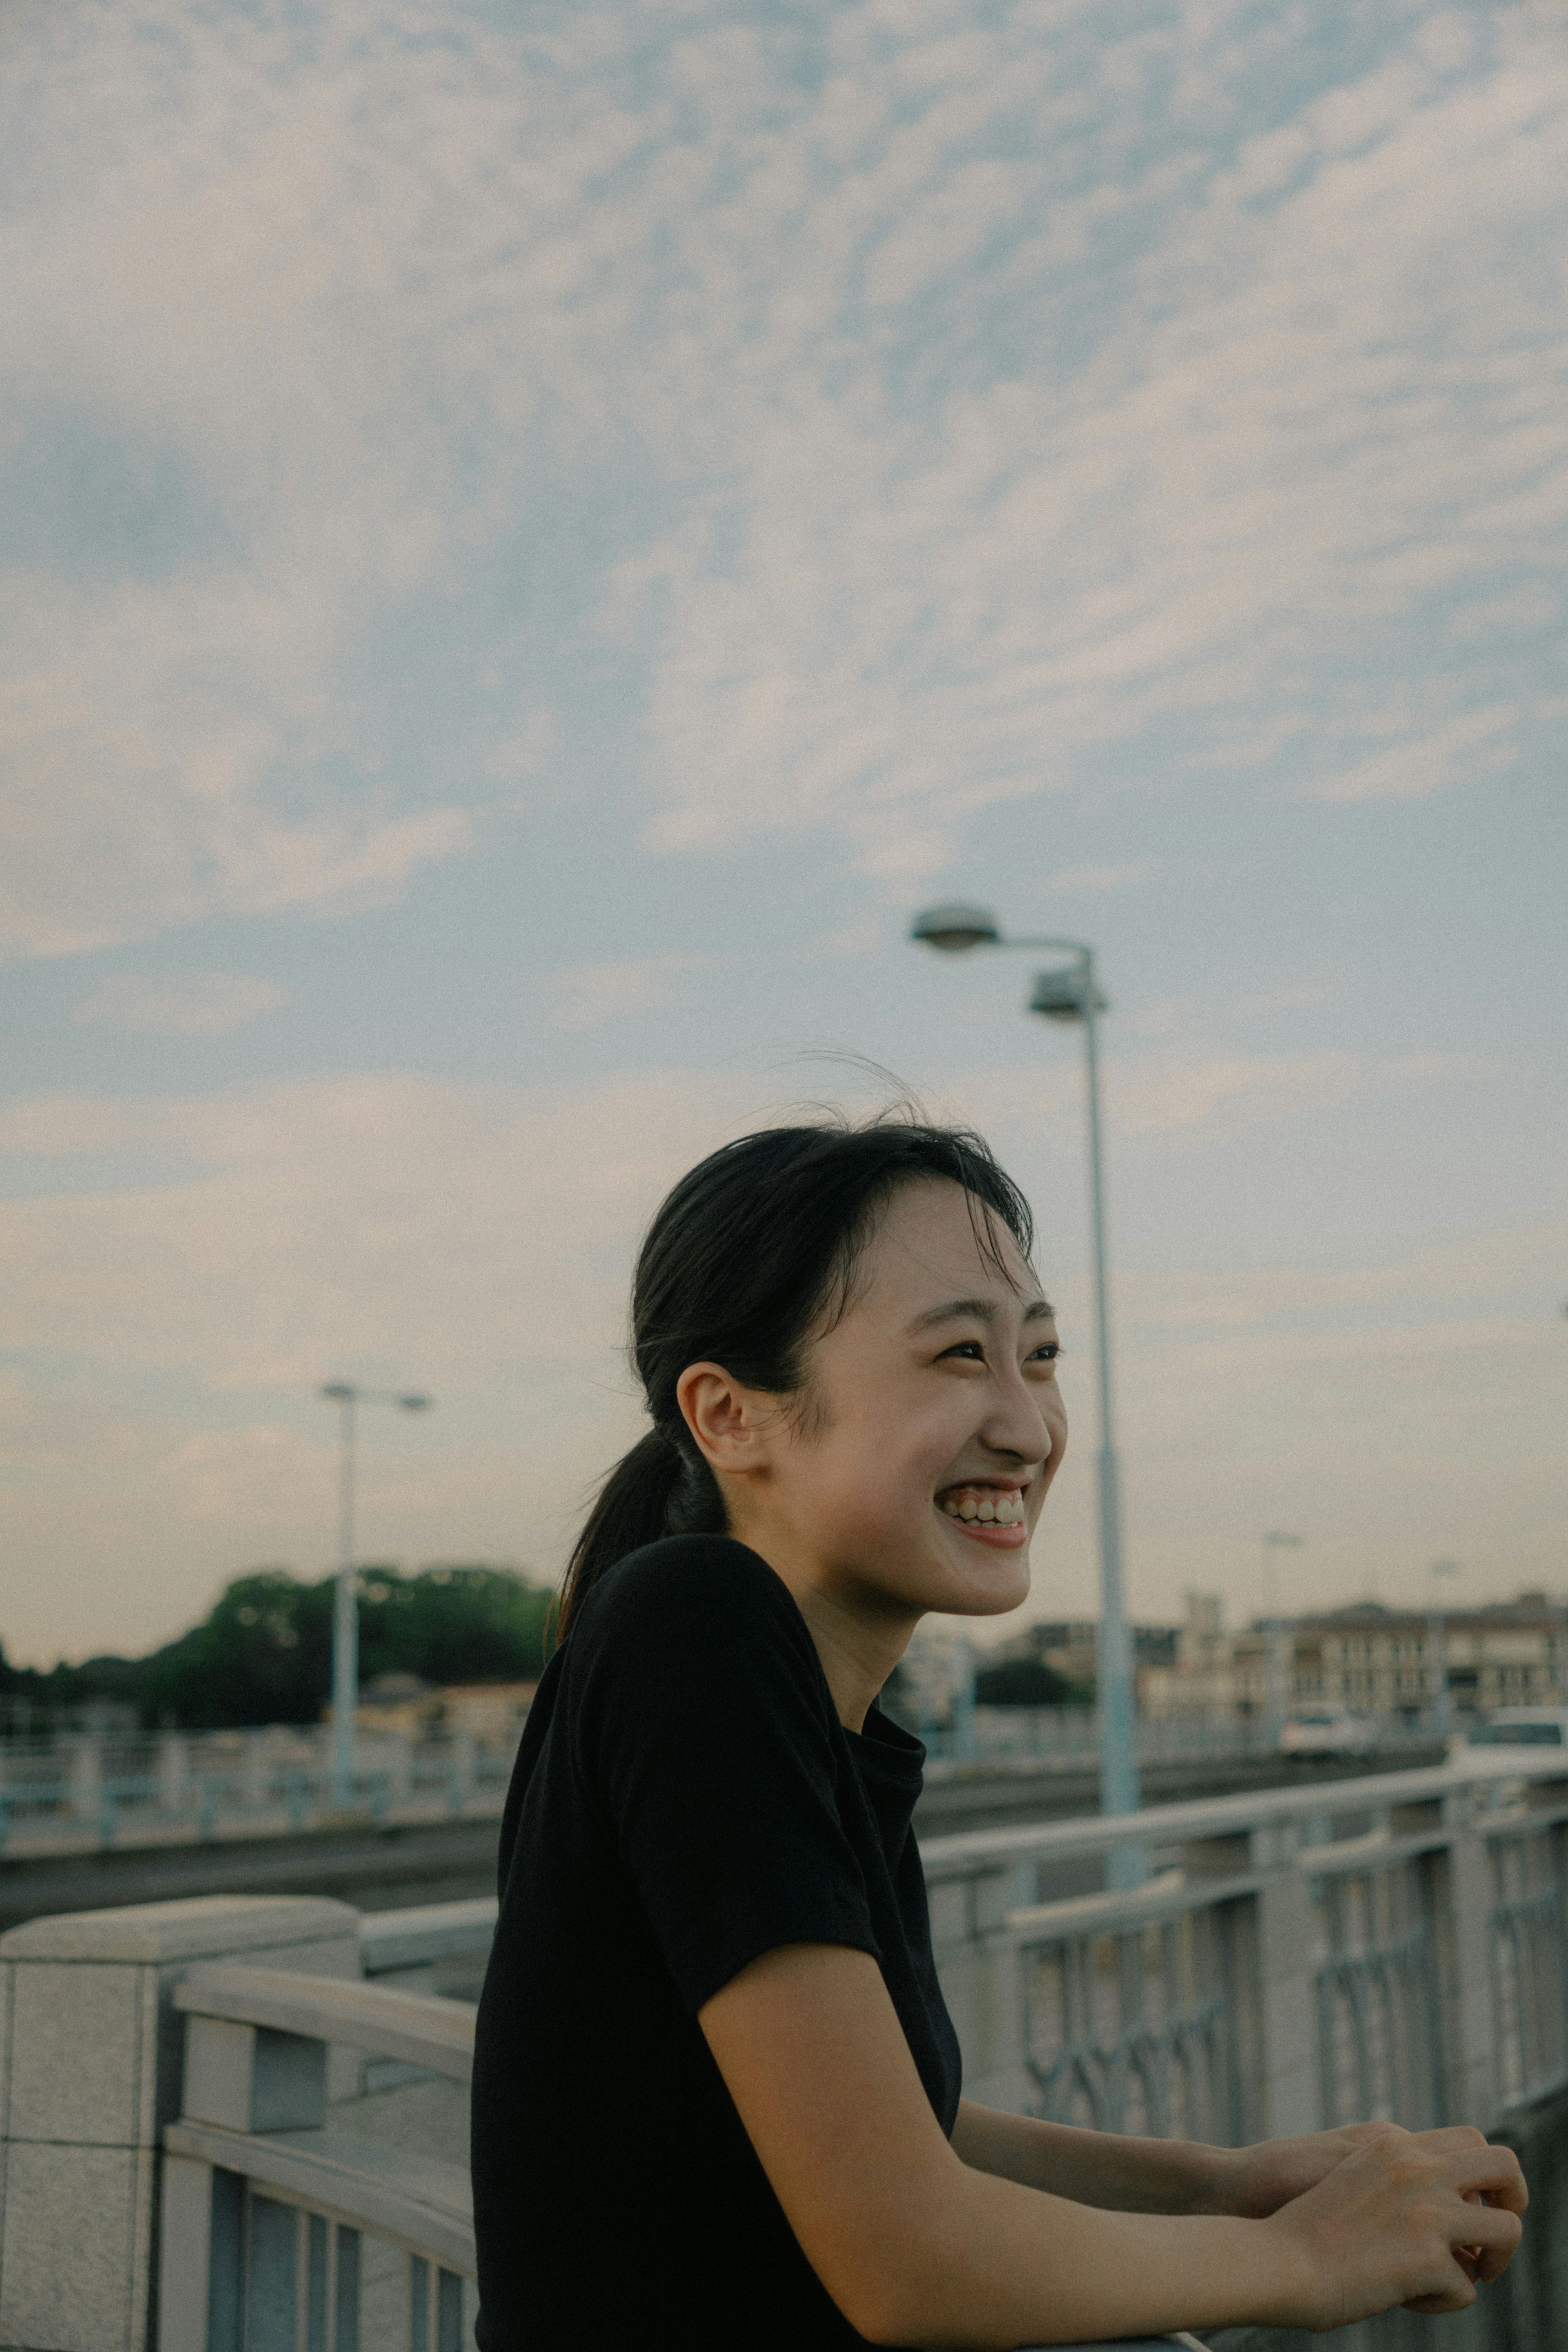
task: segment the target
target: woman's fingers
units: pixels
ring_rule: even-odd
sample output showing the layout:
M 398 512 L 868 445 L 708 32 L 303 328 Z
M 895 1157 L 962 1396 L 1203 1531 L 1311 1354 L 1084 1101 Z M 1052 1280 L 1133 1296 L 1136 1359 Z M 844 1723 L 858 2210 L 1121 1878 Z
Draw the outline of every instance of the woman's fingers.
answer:
M 1510 2211 L 1500 2211 L 1494 2216 L 1496 2231 L 1482 2241 L 1471 2241 L 1470 2248 L 1475 2261 L 1475 2269 L 1469 2273 L 1479 2284 L 1490 2284 L 1502 2274 L 1517 2250 L 1522 2235 L 1522 2224 L 1518 2215 Z
M 1458 2150 L 1444 2158 L 1444 2165 L 1457 2191 L 1467 2200 L 1479 2195 L 1485 2207 L 1500 2207 L 1512 2214 L 1522 2214 L 1529 2205 L 1529 2191 L 1516 2155 L 1506 2147 L 1485 2143 Z

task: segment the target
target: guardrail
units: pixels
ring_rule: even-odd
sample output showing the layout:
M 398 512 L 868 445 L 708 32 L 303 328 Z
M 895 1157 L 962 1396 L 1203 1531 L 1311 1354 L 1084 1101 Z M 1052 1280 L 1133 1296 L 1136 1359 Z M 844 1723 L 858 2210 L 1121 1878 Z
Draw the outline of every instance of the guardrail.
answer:
M 420 2352 L 460 2352 L 473 2336 L 475 2258 L 467 2170 L 439 2158 L 334 2133 L 329 2126 L 329 2049 L 346 2049 L 467 2086 L 472 2068 L 476 2013 L 470 2004 L 369 1984 L 319 1980 L 286 1970 L 209 1965 L 193 1969 L 173 1995 L 186 2022 L 183 2115 L 164 2132 L 160 2352 L 357 2352 L 361 2345 Z
M 276 1743 L 263 1733 L 184 1741 L 149 1769 L 144 1757 L 99 1753 L 90 1742 L 76 1741 L 56 1751 L 9 1756 L 0 1780 L 0 1853 L 15 1857 L 287 1834 L 341 1825 L 392 1826 L 499 1814 L 510 1776 L 516 1747 L 487 1748 L 465 1737 L 419 1747 L 385 1738 L 362 1740 L 360 1764 L 347 1801 L 335 1784 L 330 1759 L 319 1739 Z
M 1412 2126 L 1464 2119 L 1489 2128 L 1505 2110 L 1568 2082 L 1568 1981 L 1563 1929 L 1568 1759 L 1529 1764 L 1494 1753 L 1422 1770 L 1156 1808 L 1120 1822 L 1071 1822 L 932 1841 L 924 1850 L 937 1957 L 976 2096 L 1064 2120 L 1226 2140 L 1327 2126 L 1354 2117 L 1386 2116 Z M 1121 1845 L 1142 1845 L 1163 1866 L 1137 1891 L 1050 1900 L 1051 1870 Z
M 979 1705 L 955 1708 L 951 1720 L 920 1722 L 902 1712 L 899 1717 L 925 1745 L 928 1760 L 940 1766 L 1017 1762 L 1070 1770 L 1095 1769 L 1098 1759 L 1098 1711 L 1087 1706 L 1007 1707 Z M 1261 1715 L 1251 1718 L 1142 1715 L 1134 1724 L 1138 1761 L 1145 1767 L 1192 1762 L 1273 1758 L 1281 1752 Z M 1369 1745 L 1322 1751 L 1397 1760 L 1401 1752 L 1443 1746 L 1455 1731 L 1450 1719 L 1408 1708 L 1396 1717 L 1358 1718 L 1356 1737 Z
M 151 2352 L 150 2310 L 162 2352 L 462 2352 L 471 2331 L 473 2252 L 464 2155 L 474 2010 L 436 1989 L 480 1969 L 496 1907 L 478 1901 L 364 1916 L 323 1900 L 214 1898 L 32 1922 L 0 1940 L 0 2126 L 5 2195 L 0 2260 L 0 2347 L 58 2344 Z M 1439 1768 L 928 1841 L 923 1848 L 937 1960 L 974 2097 L 1051 2117 L 1229 2143 L 1378 2114 L 1412 2126 L 1463 2119 L 1515 2137 L 1544 2116 L 1556 2146 L 1568 2097 L 1568 1974 L 1563 1930 L 1568 1759 L 1516 1752 L 1463 1758 Z M 1494 2342 L 1525 2352 L 1562 2341 L 1544 2271 L 1568 2216 L 1568 2167 L 1553 2188 L 1546 2157 L 1522 2258 L 1487 2299 Z M 1122 1843 L 1144 1847 L 1156 1866 L 1136 1891 L 1064 1895 L 1062 1886 Z M 88 2241 L 127 2248 L 124 2275 L 76 2259 Z M 1479 2347 L 1479 2320 L 1453 2319 L 1443 2331 L 1453 2352 Z M 107 2316 L 61 2319 L 57 2305 L 98 2295 Z M 1375 2327 L 1344 2336 L 1346 2352 L 1395 2345 Z M 151 2241 L 162 2164 L 162 2252 Z
M 409 1735 L 362 1732 L 352 1790 L 346 1804 L 335 1783 L 329 1741 L 319 1727 L 284 1727 L 235 1731 L 162 1734 L 131 1738 L 81 1733 L 44 1739 L 0 1739 L 0 1853 L 19 1856 L 291 1833 L 348 1822 L 376 1826 L 488 1815 L 501 1809 L 516 1751 L 515 1739 L 486 1744 L 467 1731 L 416 1741 Z M 1076 1772 L 1095 1768 L 1098 1721 L 1092 1708 L 1000 1708 L 965 1709 L 951 1727 L 922 1727 L 934 1780 L 977 1765 Z M 1139 1760 L 1145 1766 L 1267 1758 L 1274 1749 L 1260 1724 L 1155 1717 L 1138 1724 Z M 1378 1752 L 1396 1765 L 1402 1750 L 1434 1736 L 1406 1724 L 1383 1726 Z
M 1355 2117 L 1385 2115 L 1413 2126 L 1461 2118 L 1486 2126 L 1505 2109 L 1568 2083 L 1568 1947 L 1563 1937 L 1568 1758 L 1473 1752 L 1426 1769 L 1160 1806 L 1118 1822 L 1093 1817 L 923 1841 L 936 1957 L 976 2096 L 1064 2120 L 1237 2142 L 1264 2130 L 1312 2129 Z M 431 1982 L 440 1967 L 483 1961 L 497 1914 L 493 1900 L 364 1915 L 361 1931 L 366 1974 Z M 1143 1846 L 1157 1865 L 1143 1888 L 1051 1899 L 1052 1876 L 1122 1845 Z

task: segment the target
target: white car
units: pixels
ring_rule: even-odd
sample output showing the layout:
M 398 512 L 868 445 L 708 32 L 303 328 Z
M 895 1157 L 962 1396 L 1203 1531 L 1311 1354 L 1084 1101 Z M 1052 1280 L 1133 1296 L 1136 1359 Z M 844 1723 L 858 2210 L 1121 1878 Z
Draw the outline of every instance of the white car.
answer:
M 1339 1706 L 1326 1706 L 1293 1714 L 1281 1726 L 1277 1745 L 1281 1757 L 1343 1756 L 1366 1759 L 1375 1752 L 1380 1729 L 1376 1723 Z
M 1485 1721 L 1469 1732 L 1468 1746 L 1545 1746 L 1568 1747 L 1568 1709 L 1532 1706 L 1514 1706 L 1491 1710 Z

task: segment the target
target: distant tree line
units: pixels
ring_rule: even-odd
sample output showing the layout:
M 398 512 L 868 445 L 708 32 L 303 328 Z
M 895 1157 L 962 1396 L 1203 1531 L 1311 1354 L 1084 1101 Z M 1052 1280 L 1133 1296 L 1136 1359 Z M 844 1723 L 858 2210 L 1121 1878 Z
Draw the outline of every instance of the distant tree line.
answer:
M 974 1681 L 974 1696 L 977 1705 L 1023 1708 L 1093 1704 L 1093 1685 L 1072 1684 L 1045 1662 L 1030 1658 L 1016 1658 L 977 1667 Z M 909 1728 L 918 1730 L 918 1706 L 913 1684 L 902 1663 L 895 1666 L 879 1698 L 883 1710 Z
M 1044 1661 L 1025 1657 L 1000 1661 L 978 1670 L 974 1680 L 977 1704 L 1004 1707 L 1036 1707 L 1092 1703 L 1093 1687 L 1072 1684 Z
M 143 1727 L 202 1728 L 319 1721 L 329 1696 L 333 1578 L 303 1583 L 284 1568 L 256 1570 L 230 1583 L 204 1622 L 141 1660 L 103 1656 L 47 1671 L 10 1667 L 0 1649 L 0 1697 L 61 1713 L 101 1699 L 132 1704 Z M 387 1566 L 360 1571 L 360 1664 L 361 1685 L 389 1674 L 413 1675 L 434 1685 L 531 1679 L 541 1672 L 551 1644 L 553 1593 L 508 1570 L 479 1566 L 440 1566 L 406 1575 Z

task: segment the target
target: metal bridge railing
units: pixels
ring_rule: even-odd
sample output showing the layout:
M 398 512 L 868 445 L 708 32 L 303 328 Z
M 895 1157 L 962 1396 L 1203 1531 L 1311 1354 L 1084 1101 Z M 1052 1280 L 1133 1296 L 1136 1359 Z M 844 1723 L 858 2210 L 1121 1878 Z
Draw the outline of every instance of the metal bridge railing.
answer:
M 441 1994 L 476 1985 L 496 1919 L 488 1900 L 363 1916 L 322 1898 L 214 1897 L 33 1921 L 0 1938 L 0 2345 L 116 2342 L 126 2352 L 460 2352 L 469 2342 L 475 2294 L 465 2145 L 474 2006 Z M 1379 2115 L 1413 2126 L 1459 2119 L 1507 2134 L 1568 2084 L 1568 1976 L 1563 1949 L 1568 1759 L 1493 1750 L 1431 1769 L 927 1841 L 923 1849 L 936 1956 L 972 2097 L 1001 2107 L 1125 2129 L 1233 2143 Z M 1155 1874 L 1136 1891 L 1085 1892 L 1123 1842 L 1150 1853 Z M 1562 2231 L 1543 2189 L 1531 2242 Z
M 1568 1759 L 1530 1763 L 1492 1751 L 1422 1770 L 1148 1809 L 1127 1820 L 1068 1822 L 932 1840 L 923 1846 L 939 1969 L 965 2050 L 967 2081 L 977 2098 L 1064 2121 L 1229 2142 L 1379 2116 L 1416 2128 L 1461 2119 L 1489 2127 L 1505 2110 L 1568 2084 L 1568 1961 L 1563 1940 Z M 1054 1886 L 1122 1843 L 1144 1844 L 1155 1858 L 1155 1876 L 1137 1891 L 1053 1896 Z

